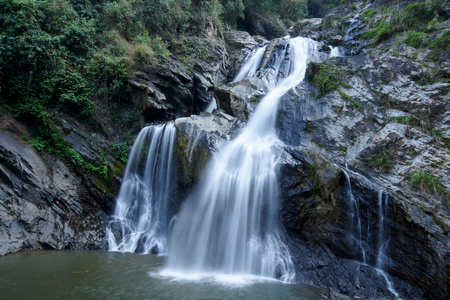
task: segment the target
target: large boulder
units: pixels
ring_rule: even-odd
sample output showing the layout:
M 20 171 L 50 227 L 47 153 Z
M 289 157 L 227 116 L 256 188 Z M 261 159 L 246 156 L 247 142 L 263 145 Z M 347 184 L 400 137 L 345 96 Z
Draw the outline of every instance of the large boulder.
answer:
M 282 37 L 288 35 L 288 31 L 284 23 L 277 17 L 273 14 L 269 12 L 258 12 L 251 10 L 246 10 L 245 15 L 244 23 L 248 30 L 251 35 L 259 35 L 269 40 Z
M 216 111 L 214 114 L 208 113 L 203 113 L 200 115 L 193 115 L 189 117 L 176 119 L 174 124 L 177 129 L 177 140 L 176 145 L 179 169 L 179 185 L 185 197 L 186 191 L 193 187 L 199 178 L 201 173 L 205 167 L 208 160 L 220 149 L 221 145 L 231 139 L 234 134 L 236 129 L 240 127 L 241 123 L 238 119 L 224 113 Z
M 247 120 L 249 115 L 254 111 L 256 105 L 264 94 L 268 91 L 268 86 L 265 82 L 257 78 L 247 78 L 238 83 L 234 83 L 224 86 L 216 87 L 214 91 L 218 103 L 218 107 L 227 113 L 242 120 Z

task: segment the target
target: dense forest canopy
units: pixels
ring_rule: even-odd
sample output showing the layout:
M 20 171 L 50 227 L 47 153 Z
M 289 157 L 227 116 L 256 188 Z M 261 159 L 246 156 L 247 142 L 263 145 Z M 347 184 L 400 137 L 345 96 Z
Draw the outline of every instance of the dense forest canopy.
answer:
M 1 106 L 20 118 L 36 126 L 35 146 L 39 149 L 57 153 L 65 151 L 64 141 L 59 137 L 54 127 L 54 114 L 59 111 L 82 117 L 95 125 L 101 106 L 118 106 L 126 97 L 126 81 L 131 70 L 150 65 L 161 56 L 175 55 L 182 61 L 188 63 L 192 50 L 182 43 L 183 35 L 198 35 L 208 23 L 219 28 L 226 26 L 234 27 L 245 18 L 246 9 L 274 13 L 286 20 L 294 21 L 306 17 L 324 14 L 339 1 L 275 0 L 256 1 L 252 0 L 213 0 L 209 1 L 185 0 L 49 0 L 2 0 L 0 7 L 0 46 Z

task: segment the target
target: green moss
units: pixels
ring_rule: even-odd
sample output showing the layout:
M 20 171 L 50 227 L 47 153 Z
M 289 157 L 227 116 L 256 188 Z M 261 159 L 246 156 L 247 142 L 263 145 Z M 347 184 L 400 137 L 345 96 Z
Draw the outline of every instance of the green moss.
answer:
M 340 68 L 322 63 L 310 62 L 308 66 L 307 76 L 306 79 L 314 85 L 314 94 L 318 89 L 318 92 L 316 96 L 321 97 L 336 89 L 340 86 L 349 86 L 345 81 L 347 76 L 347 72 L 344 68 Z
M 258 97 L 253 96 L 253 97 L 250 98 L 249 102 L 252 104 L 258 104 Z
M 184 151 L 184 145 L 183 140 L 180 133 L 177 133 L 177 137 L 178 143 L 177 148 L 176 148 L 178 156 L 182 163 L 184 168 L 185 168 L 185 171 L 187 167 L 186 160 L 186 159 Z
M 322 196 L 324 190 L 324 186 L 319 175 L 317 171 L 318 164 L 315 162 L 311 164 L 306 165 L 306 168 L 311 180 L 312 180 L 313 186 L 312 193 L 317 196 Z
M 114 165 L 113 171 L 112 172 L 114 176 L 123 176 L 125 169 L 126 164 L 119 160 Z
M 346 155 L 347 149 L 347 147 L 343 146 L 338 146 L 334 147 L 328 147 L 325 149 L 333 151 L 339 151 L 344 152 L 344 155 Z
M 339 88 L 337 89 L 341 96 L 345 101 L 350 103 L 350 105 L 353 109 L 357 109 L 361 111 L 363 109 L 361 105 L 350 96 L 342 91 Z

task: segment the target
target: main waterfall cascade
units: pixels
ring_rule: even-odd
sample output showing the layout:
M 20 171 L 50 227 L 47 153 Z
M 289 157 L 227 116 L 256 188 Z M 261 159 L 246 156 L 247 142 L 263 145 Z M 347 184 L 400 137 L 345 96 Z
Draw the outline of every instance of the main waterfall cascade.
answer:
M 173 152 L 176 130 L 172 123 L 162 125 L 144 127 L 139 134 L 132 148 L 119 194 L 114 214 L 107 230 L 107 237 L 110 251 L 154 253 L 167 253 L 168 217 L 168 205 L 172 191 L 173 175 L 172 177 Z
M 278 228 L 278 195 L 277 166 L 271 151 L 272 146 L 282 143 L 275 134 L 275 122 L 279 100 L 289 89 L 299 84 L 304 78 L 307 64 L 318 43 L 308 38 L 288 39 L 285 53 L 277 59 L 290 64 L 290 74 L 278 83 L 260 102 L 256 111 L 238 137 L 223 147 L 214 157 L 205 170 L 196 191 L 187 198 L 185 206 L 178 215 L 170 239 L 167 267 L 162 275 L 202 274 L 208 276 L 212 274 L 253 275 L 280 279 L 287 282 L 292 281 L 295 275 L 294 268 L 287 246 L 282 242 Z M 254 59 L 250 59 L 250 64 L 257 64 Z M 260 49 L 255 53 L 261 57 Z

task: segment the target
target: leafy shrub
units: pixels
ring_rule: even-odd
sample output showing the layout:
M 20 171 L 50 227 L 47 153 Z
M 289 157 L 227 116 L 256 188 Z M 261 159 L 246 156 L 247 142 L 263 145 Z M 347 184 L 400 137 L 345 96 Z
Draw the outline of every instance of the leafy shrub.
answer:
M 404 43 L 405 43 L 410 46 L 417 48 L 418 48 L 423 44 L 424 34 L 423 32 L 408 31 L 407 34 L 406 38 L 404 39 Z
M 433 193 L 437 196 L 442 195 L 448 195 L 448 191 L 443 188 L 438 178 L 434 176 L 422 171 L 418 171 L 418 172 L 411 173 L 409 176 L 410 180 L 410 183 L 414 188 L 419 189 L 424 193 L 425 192 L 429 192 Z
M 153 50 L 149 46 L 145 45 L 137 45 L 134 50 L 133 60 L 139 68 L 142 68 L 151 64 L 152 63 L 152 59 L 154 56 Z
M 449 31 L 445 31 L 437 38 L 436 39 L 427 41 L 425 44 L 427 47 L 438 50 L 446 50 L 450 42 L 450 33 Z
M 171 54 L 161 37 L 155 37 L 155 38 L 151 40 L 151 45 L 153 49 L 156 53 L 160 54 L 166 57 L 169 57 Z
M 392 149 L 393 148 L 383 148 L 379 153 L 372 155 L 369 159 L 369 165 L 379 170 L 379 171 L 386 172 L 390 170 L 393 167 L 394 163 L 391 159 Z
M 128 155 L 128 144 L 125 142 L 121 143 L 119 143 L 112 146 L 111 149 L 113 157 L 114 157 L 119 160 L 125 164 L 127 163 Z
M 345 69 L 336 67 L 321 63 L 310 62 L 308 66 L 307 74 L 306 79 L 313 84 L 315 88 L 319 90 L 318 97 L 322 97 L 331 91 L 338 89 L 339 86 L 346 86 L 345 79 L 347 74 Z
M 370 38 L 379 43 L 392 37 L 397 33 L 409 30 L 405 43 L 412 46 L 417 47 L 423 46 L 424 33 L 433 30 L 438 22 L 445 20 L 445 6 L 442 1 L 434 0 L 424 2 L 418 2 L 408 5 L 401 11 L 395 8 L 387 8 L 379 12 L 379 16 L 375 20 L 375 11 L 369 8 L 362 14 L 363 22 L 370 24 L 371 29 L 362 36 L 364 38 Z M 449 40 L 439 43 L 439 47 L 443 49 L 442 45 Z

